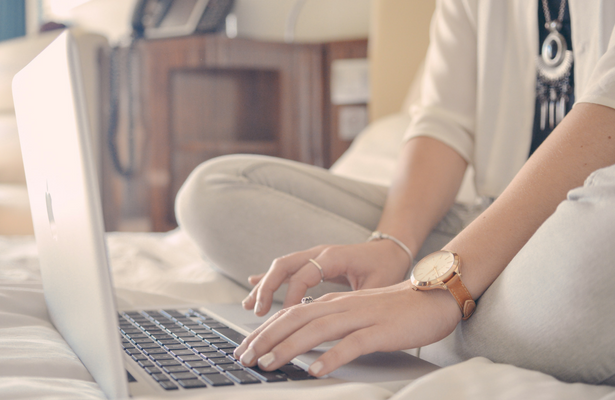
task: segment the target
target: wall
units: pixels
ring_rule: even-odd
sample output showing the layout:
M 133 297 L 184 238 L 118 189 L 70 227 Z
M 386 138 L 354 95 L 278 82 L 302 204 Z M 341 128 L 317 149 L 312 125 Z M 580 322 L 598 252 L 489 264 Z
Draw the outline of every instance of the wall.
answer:
M 368 37 L 369 16 L 371 0 L 306 0 L 303 6 L 296 25 L 295 40 L 301 42 L 314 42 L 347 39 L 364 38 Z M 279 41 L 283 40 L 288 16 L 296 0 L 238 0 L 234 9 L 238 22 L 238 35 L 240 36 Z
M 372 23 L 369 40 L 371 93 L 370 104 L 370 120 L 374 120 L 387 115 L 401 111 L 402 105 L 407 94 L 409 87 L 424 59 L 429 41 L 429 27 L 432 14 L 435 8 L 435 0 L 373 0 L 371 13 Z
M 296 25 L 296 41 L 309 42 L 346 39 L 363 38 L 368 37 L 368 29 L 371 0 L 306 0 Z M 247 37 L 265 40 L 283 41 L 287 18 L 296 0 L 236 0 L 234 10 L 237 17 L 239 37 Z M 104 34 L 112 43 L 130 35 L 130 20 L 135 0 L 91 0 L 72 9 L 68 14 L 57 16 L 57 19 L 67 18 L 89 30 Z

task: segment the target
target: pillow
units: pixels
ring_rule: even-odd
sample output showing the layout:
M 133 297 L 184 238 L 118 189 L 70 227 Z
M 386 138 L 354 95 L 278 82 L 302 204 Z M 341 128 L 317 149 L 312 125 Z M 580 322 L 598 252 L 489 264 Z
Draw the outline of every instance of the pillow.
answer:
M 367 126 L 354 140 L 351 146 L 334 164 L 330 169 L 334 174 L 357 180 L 364 181 L 385 186 L 389 186 L 392 180 L 398 155 L 401 148 L 403 136 L 410 123 L 411 118 L 408 114 L 398 113 L 377 120 Z
M 547 373 L 563 381 L 615 385 L 615 165 L 593 172 L 582 187 L 572 190 L 550 218 L 544 223 L 479 300 L 476 312 L 468 321 L 462 322 L 450 336 L 421 350 L 421 357 L 440 365 L 449 365 L 480 355 L 498 363 L 504 363 Z

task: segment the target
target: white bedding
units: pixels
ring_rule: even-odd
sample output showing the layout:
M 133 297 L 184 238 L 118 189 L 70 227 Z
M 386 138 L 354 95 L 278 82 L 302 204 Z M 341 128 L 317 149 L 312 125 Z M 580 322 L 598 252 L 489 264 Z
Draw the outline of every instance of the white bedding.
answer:
M 35 244 L 32 237 L 0 237 L 0 399 L 104 399 L 103 394 L 73 352 L 51 324 L 45 306 Z M 146 307 L 193 303 L 238 302 L 246 295 L 246 290 L 218 273 L 201 258 L 197 250 L 181 232 L 177 230 L 164 234 L 113 233 L 109 235 L 108 240 L 114 283 L 117 289 L 117 301 L 120 306 Z M 369 384 L 350 384 L 293 392 L 274 388 L 254 392 L 252 399 L 386 399 L 418 398 L 495 399 L 615 399 L 615 388 L 561 383 L 547 375 L 510 366 L 494 364 L 485 359 L 478 358 L 457 365 L 439 370 L 416 381 L 396 393 Z M 229 398 L 212 392 L 198 398 L 214 399 Z

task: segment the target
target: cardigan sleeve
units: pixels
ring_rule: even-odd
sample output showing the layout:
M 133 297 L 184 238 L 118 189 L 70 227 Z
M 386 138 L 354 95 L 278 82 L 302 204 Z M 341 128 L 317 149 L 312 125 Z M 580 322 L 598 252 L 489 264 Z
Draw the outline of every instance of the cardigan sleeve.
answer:
M 411 107 L 412 121 L 404 137 L 404 141 L 419 136 L 432 137 L 448 145 L 469 162 L 473 158 L 477 87 L 477 53 L 476 2 L 471 0 L 438 0 L 430 29 L 430 42 L 425 61 L 425 69 L 421 84 L 421 97 L 419 102 Z
M 606 52 L 601 56 L 592 73 L 585 90 L 575 104 L 582 103 L 592 103 L 606 106 L 611 108 L 615 108 L 615 27 L 610 38 Z

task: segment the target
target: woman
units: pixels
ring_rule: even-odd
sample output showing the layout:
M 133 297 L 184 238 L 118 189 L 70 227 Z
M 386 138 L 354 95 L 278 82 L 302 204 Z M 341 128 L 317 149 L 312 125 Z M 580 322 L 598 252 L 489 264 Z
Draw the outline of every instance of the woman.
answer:
M 522 2 L 440 0 L 433 19 L 420 106 L 415 110 L 398 165 L 398 173 L 386 196 L 381 188 L 324 177 L 320 172 L 282 164 L 319 188 L 317 192 L 295 188 L 296 181 L 287 177 L 285 185 L 273 176 L 286 174 L 271 166 L 263 167 L 260 159 L 227 159 L 208 164 L 196 171 L 178 197 L 178 218 L 181 224 L 230 277 L 241 280 L 239 263 L 248 264 L 234 256 L 215 256 L 222 247 L 229 254 L 227 234 L 220 229 L 229 218 L 222 211 L 222 199 L 246 199 L 258 180 L 265 194 L 240 217 L 248 227 L 254 224 L 249 218 L 270 221 L 265 233 L 272 232 L 275 244 L 268 246 L 266 239 L 253 245 L 244 240 L 237 252 L 255 254 L 267 247 L 277 255 L 290 253 L 283 247 L 307 247 L 320 238 L 322 243 L 354 243 L 345 245 L 320 245 L 276 259 L 267 273 L 249 277 L 254 287 L 243 306 L 264 316 L 282 282 L 289 282 L 283 306 L 297 305 L 309 287 L 329 291 L 321 281 L 346 282 L 356 291 L 328 294 L 309 304 L 284 309 L 246 339 L 235 353 L 245 365 L 257 364 L 270 371 L 326 340 L 343 339 L 309 367 L 314 376 L 324 375 L 362 354 L 426 346 L 448 336 L 468 313 L 447 290 L 415 291 L 411 282 L 406 280 L 415 255 L 443 248 L 461 257 L 462 281 L 473 301 L 480 297 L 572 189 L 581 185 L 591 172 L 615 163 L 615 111 L 615 89 L 611 87 L 615 74 L 615 47 L 605 46 L 615 25 L 615 7 L 607 1 L 563 1 Z M 453 218 L 470 219 L 452 206 L 468 162 L 475 166 L 477 191 L 483 196 L 498 199 L 461 233 L 448 242 L 446 234 L 431 242 L 435 226 Z M 302 207 L 324 217 L 311 224 L 300 220 L 301 213 L 284 212 L 271 193 L 293 204 L 300 197 Z M 570 109 L 576 92 L 578 105 L 559 123 L 564 113 Z M 281 212 L 278 219 L 266 210 L 268 206 Z M 371 229 L 378 232 L 366 244 Z M 446 232 L 451 239 L 460 228 Z M 565 47 L 574 51 L 574 64 Z M 542 57 L 535 58 L 540 44 Z M 553 133 L 541 144 L 554 126 Z

